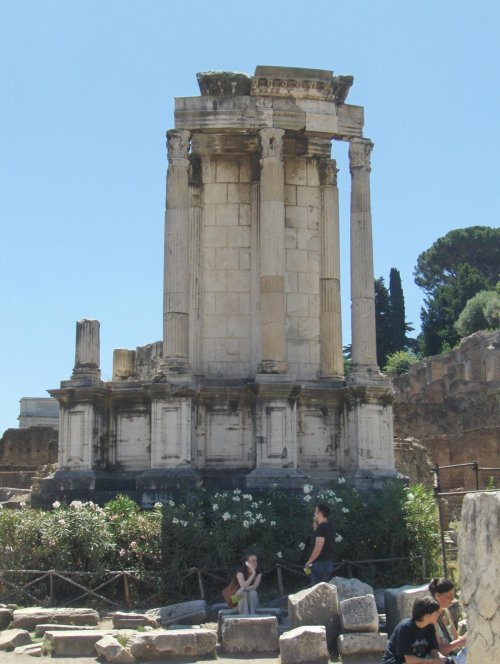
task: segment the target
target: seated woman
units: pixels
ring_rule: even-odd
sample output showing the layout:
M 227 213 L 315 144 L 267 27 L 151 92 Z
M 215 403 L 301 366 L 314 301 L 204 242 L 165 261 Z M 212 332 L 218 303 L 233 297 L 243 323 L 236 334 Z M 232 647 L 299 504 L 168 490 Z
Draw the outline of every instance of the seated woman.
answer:
M 440 616 L 436 625 L 436 631 L 439 647 L 439 651 L 446 655 L 450 654 L 455 656 L 466 644 L 466 636 L 459 637 L 451 616 L 449 609 L 455 597 L 455 587 L 452 581 L 446 578 L 433 578 L 430 583 L 428 588 L 433 598 L 438 602 L 440 609 Z M 463 653 L 459 662 L 466 661 Z
M 259 606 L 259 599 L 257 591 L 262 578 L 262 574 L 257 568 L 257 557 L 254 553 L 250 553 L 245 556 L 244 562 L 241 568 L 237 570 L 236 577 L 240 587 L 235 593 L 240 599 L 238 603 L 238 609 L 240 614 L 253 614 Z
M 383 664 L 418 664 L 423 661 L 427 664 L 439 664 L 447 662 L 447 657 L 438 652 L 438 645 L 436 636 L 435 625 L 439 617 L 439 605 L 437 601 L 430 597 L 415 599 L 412 610 L 412 617 L 401 621 L 394 630 L 389 640 L 382 660 Z

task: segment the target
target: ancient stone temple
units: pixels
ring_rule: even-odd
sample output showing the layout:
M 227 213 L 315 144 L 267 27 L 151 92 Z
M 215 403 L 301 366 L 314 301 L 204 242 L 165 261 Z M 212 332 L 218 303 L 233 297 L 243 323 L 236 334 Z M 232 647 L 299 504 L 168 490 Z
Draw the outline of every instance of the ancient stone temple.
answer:
M 394 476 L 391 388 L 377 367 L 376 358 L 370 183 L 371 141 L 363 136 L 363 108 L 345 103 L 353 78 L 322 70 L 259 66 L 253 76 L 227 72 L 198 73 L 200 96 L 176 99 L 174 128 L 167 132 L 168 165 L 166 201 L 163 342 L 141 348 L 115 351 L 112 382 L 101 382 L 98 321 L 82 321 L 77 324 L 76 361 L 72 377 L 50 392 L 61 403 L 59 472 L 44 484 L 44 491 L 110 490 L 125 482 L 145 505 L 177 486 L 205 479 L 221 485 L 254 488 L 276 485 L 295 487 L 307 482 L 326 484 L 341 475 L 364 487 Z M 332 158 L 332 141 L 348 141 L 351 179 L 350 229 L 352 372 L 347 380 L 344 376 L 341 329 L 339 215 L 336 161 Z

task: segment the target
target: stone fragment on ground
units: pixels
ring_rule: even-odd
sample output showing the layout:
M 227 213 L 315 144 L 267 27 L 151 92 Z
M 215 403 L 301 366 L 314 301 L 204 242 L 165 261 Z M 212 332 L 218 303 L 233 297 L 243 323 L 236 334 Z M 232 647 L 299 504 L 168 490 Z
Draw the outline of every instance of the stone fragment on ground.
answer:
M 278 622 L 275 616 L 240 615 L 234 616 L 228 615 L 223 617 L 221 631 L 221 648 L 223 652 L 232 653 L 258 653 L 275 652 L 279 650 L 278 627 Z
M 8 629 L 0 632 L 0 651 L 13 651 L 17 647 L 29 644 L 32 642 L 29 632 L 23 629 Z
M 342 664 L 380 664 L 387 642 L 387 634 L 377 633 L 372 632 L 370 633 L 355 633 L 343 634 L 338 637 L 337 644 L 337 649 L 342 658 Z
M 50 652 L 53 657 L 95 657 L 96 652 L 95 647 L 96 642 L 108 635 L 117 636 L 116 630 L 81 630 L 76 629 L 68 631 L 46 631 L 43 640 L 43 651 Z
M 325 626 L 328 649 L 333 652 L 336 648 L 337 637 L 340 633 L 339 605 L 336 586 L 322 582 L 288 597 L 288 613 L 291 628 L 309 625 Z
M 156 619 L 162 627 L 167 627 L 172 624 L 196 625 L 205 622 L 207 618 L 207 602 L 204 600 L 194 600 L 166 606 L 146 611 L 146 616 Z
M 87 608 L 58 608 L 31 607 L 27 608 L 16 609 L 13 613 L 13 620 L 12 627 L 25 629 L 33 632 L 37 624 L 51 623 L 60 624 L 66 624 L 78 626 L 83 625 L 90 625 L 97 626 L 99 622 L 99 615 L 97 611 Z
M 23 646 L 19 646 L 14 649 L 13 653 L 16 655 L 28 655 L 34 657 L 42 657 L 42 647 L 40 643 L 32 643 Z
M 127 643 L 127 648 L 135 659 L 145 661 L 154 660 L 159 658 L 178 657 L 193 657 L 200 658 L 207 657 L 216 658 L 217 633 L 213 630 L 199 629 L 186 630 L 162 630 L 151 632 L 137 632 Z
M 340 602 L 339 607 L 341 627 L 343 632 L 377 632 L 379 625 L 378 614 L 375 599 L 372 594 L 368 594 L 360 597 L 353 597 Z
M 132 629 L 149 626 L 155 629 L 159 627 L 158 621 L 150 615 L 140 613 L 128 612 L 115 612 L 112 617 L 113 627 L 119 629 L 127 628 Z
M 95 649 L 99 658 L 100 658 L 107 662 L 111 662 L 117 664 L 132 664 L 135 660 L 130 651 L 120 644 L 120 642 L 114 637 L 110 635 L 105 636 L 95 643 Z
M 326 639 L 326 631 L 324 627 L 320 626 L 303 626 L 291 630 L 287 632 L 279 637 L 279 645 L 281 664 L 328 664 L 329 660 L 329 654 Z

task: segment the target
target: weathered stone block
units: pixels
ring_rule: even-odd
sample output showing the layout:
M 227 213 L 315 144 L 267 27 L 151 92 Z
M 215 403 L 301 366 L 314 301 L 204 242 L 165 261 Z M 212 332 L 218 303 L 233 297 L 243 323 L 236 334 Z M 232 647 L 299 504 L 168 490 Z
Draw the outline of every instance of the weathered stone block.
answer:
M 128 650 L 120 644 L 118 640 L 112 636 L 106 636 L 96 642 L 95 647 L 98 656 L 105 661 L 110 662 L 114 662 L 118 664 L 131 664 L 136 661 Z
M 13 611 L 10 609 L 4 608 L 0 608 L 0 630 L 2 630 L 6 629 L 12 620 L 13 616 Z
M 16 647 L 13 651 L 15 655 L 26 655 L 34 657 L 42 657 L 42 648 L 41 644 L 32 643 L 25 645 Z
M 16 609 L 13 614 L 13 627 L 34 631 L 37 624 L 41 624 L 53 622 L 58 624 L 79 625 L 97 625 L 99 620 L 99 616 L 98 612 L 92 609 L 84 608 L 54 608 L 30 607 L 26 608 Z
M 327 664 L 329 660 L 329 655 L 326 640 L 326 632 L 324 627 L 318 626 L 303 626 L 291 630 L 280 636 L 279 643 L 281 664 Z
M 359 654 L 378 653 L 379 659 L 381 659 L 381 655 L 385 650 L 387 643 L 387 634 L 383 633 L 352 633 L 350 634 L 343 634 L 338 637 L 337 643 L 338 651 L 342 656 L 343 660 L 345 656 Z
M 341 601 L 339 605 L 341 626 L 344 632 L 378 632 L 378 614 L 375 599 L 373 595 L 369 594 L 361 597 L 355 597 Z
M 71 657 L 95 657 L 96 652 L 95 647 L 95 643 L 107 635 L 116 636 L 117 632 L 112 630 L 80 630 L 77 629 L 68 631 L 46 631 L 43 640 L 43 649 L 51 652 L 52 656 Z
M 134 629 L 133 628 L 149 626 L 155 628 L 159 627 L 157 620 L 151 616 L 139 613 L 127 612 L 115 612 L 112 617 L 113 627 L 117 629 L 128 628 Z
M 429 596 L 428 585 L 416 586 L 411 586 L 407 585 L 399 588 L 387 589 L 384 595 L 385 608 L 386 608 L 387 631 L 389 638 L 395 627 L 402 619 L 410 617 L 414 601 L 419 598 Z
M 43 637 L 46 631 L 75 631 L 75 625 L 61 625 L 49 623 L 43 624 L 37 624 L 35 630 L 35 637 Z M 94 626 L 87 626 L 83 625 L 78 627 L 79 632 L 81 630 L 85 631 L 94 629 Z
M 207 617 L 207 604 L 205 600 L 193 600 L 191 601 L 183 602 L 154 609 L 148 610 L 144 615 L 154 618 L 165 628 L 173 623 L 190 625 L 203 623 Z
M 319 583 L 312 587 L 301 591 L 288 597 L 288 607 L 290 624 L 292 628 L 309 625 L 324 626 L 326 630 L 327 645 L 330 650 L 334 649 L 336 645 L 336 639 L 340 632 L 339 606 L 336 587 L 326 583 Z
M 258 616 L 260 617 L 239 615 L 240 616 L 225 616 L 222 620 L 222 640 L 221 647 L 224 652 L 241 653 L 274 652 L 279 649 L 278 630 L 278 625 L 277 618 L 273 616 Z
M 215 657 L 217 637 L 215 630 L 201 629 L 184 629 L 182 630 L 164 630 L 146 633 L 137 633 L 128 641 L 127 646 L 133 656 L 137 659 L 146 661 L 160 658 L 175 657 Z

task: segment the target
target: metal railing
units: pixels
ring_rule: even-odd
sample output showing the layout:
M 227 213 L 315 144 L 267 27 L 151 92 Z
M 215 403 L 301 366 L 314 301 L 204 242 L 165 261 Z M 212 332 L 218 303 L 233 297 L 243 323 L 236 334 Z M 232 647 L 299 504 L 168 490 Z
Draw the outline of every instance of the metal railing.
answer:
M 478 461 L 473 461 L 468 463 L 444 465 L 440 466 L 436 464 L 432 469 L 434 480 L 434 495 L 438 509 L 443 576 L 447 577 L 448 573 L 448 557 L 449 547 L 446 541 L 446 533 L 448 524 L 448 516 L 445 512 L 444 507 L 444 501 L 449 501 L 455 499 L 455 510 L 461 509 L 463 498 L 466 494 L 497 489 L 489 489 L 485 486 L 481 488 L 481 483 L 485 484 L 483 472 L 489 474 L 488 481 L 500 473 L 500 467 L 481 467 Z M 470 468 L 474 474 L 474 483 L 475 489 L 456 489 L 442 490 L 442 471 L 449 471 L 461 468 Z

